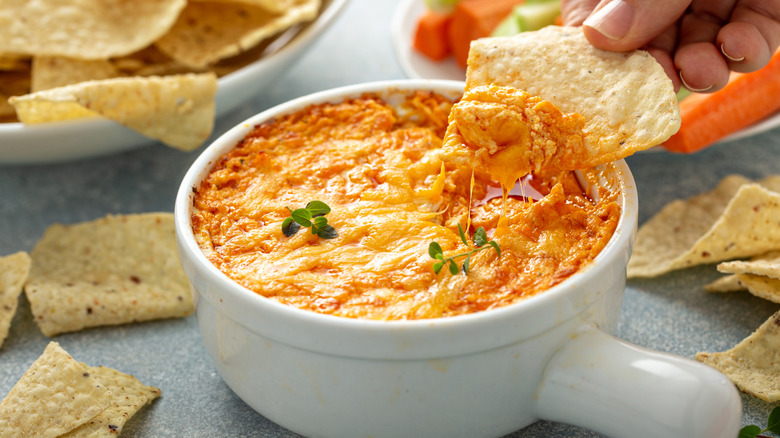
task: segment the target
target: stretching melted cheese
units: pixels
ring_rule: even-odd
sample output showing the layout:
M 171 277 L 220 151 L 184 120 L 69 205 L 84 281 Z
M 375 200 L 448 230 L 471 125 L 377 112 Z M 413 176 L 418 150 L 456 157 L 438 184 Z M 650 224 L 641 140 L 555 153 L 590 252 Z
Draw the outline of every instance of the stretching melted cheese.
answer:
M 499 185 L 482 170 L 476 170 L 471 187 L 472 169 L 441 161 L 439 156 L 452 102 L 437 94 L 417 92 L 407 96 L 399 112 L 377 96 L 369 95 L 336 104 L 315 105 L 258 126 L 216 164 L 195 192 L 192 220 L 196 240 L 210 261 L 238 283 L 273 300 L 306 310 L 346 317 L 393 320 L 445 317 L 500 307 L 528 298 L 557 284 L 590 263 L 612 237 L 620 212 L 613 191 L 601 190 L 598 203 L 587 196 L 572 173 L 532 178 L 532 186 L 545 197 L 535 202 L 509 197 L 503 209 L 501 199 L 486 199 L 488 192 Z M 427 245 L 436 240 L 448 256 L 466 250 L 457 233 L 458 223 L 471 230 L 482 225 L 501 246 L 501 257 L 492 250 L 474 254 L 468 274 L 434 273 Z M 283 235 L 281 225 L 291 209 L 303 207 L 311 200 L 325 201 L 331 208 L 327 222 L 338 230 L 338 237 L 328 241 L 303 230 L 289 238 Z M 495 231 L 503 210 L 507 226 Z
M 506 189 L 511 189 L 519 178 L 534 172 L 544 172 L 579 169 L 585 156 L 583 128 L 585 119 L 577 113 L 563 113 L 549 102 L 520 90 L 504 86 L 478 86 L 467 90 L 463 97 L 453 108 L 449 116 L 449 125 L 444 138 L 442 157 L 461 166 L 482 167 Z

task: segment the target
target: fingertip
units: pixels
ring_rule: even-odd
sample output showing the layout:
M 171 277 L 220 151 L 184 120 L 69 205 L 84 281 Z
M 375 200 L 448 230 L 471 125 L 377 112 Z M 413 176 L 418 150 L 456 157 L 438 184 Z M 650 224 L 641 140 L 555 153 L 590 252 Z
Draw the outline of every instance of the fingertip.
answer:
M 623 0 L 614 0 L 605 4 L 601 7 L 592 12 L 583 23 L 583 27 L 591 29 L 605 38 L 609 40 L 617 41 L 627 35 L 634 20 L 634 9 L 632 5 Z
M 598 4 L 600 0 L 571 0 L 561 2 L 561 14 L 562 24 L 566 26 L 581 26 Z
M 771 57 L 771 52 L 768 44 L 766 40 L 755 26 L 749 23 L 743 22 L 732 22 L 722 27 L 718 33 L 717 40 L 721 54 L 731 70 L 745 73 L 754 71 L 759 69 L 766 65 Z
M 718 49 L 714 44 L 701 42 L 683 45 L 677 49 L 674 58 L 674 65 L 679 72 L 681 83 L 691 91 L 700 92 L 712 92 L 722 88 L 728 82 L 729 74 L 729 67 Z
M 669 52 L 665 50 L 651 47 L 646 49 L 651 56 L 653 56 L 662 67 L 672 82 L 675 92 L 678 92 L 682 84 L 680 76 L 675 66 L 672 58 Z

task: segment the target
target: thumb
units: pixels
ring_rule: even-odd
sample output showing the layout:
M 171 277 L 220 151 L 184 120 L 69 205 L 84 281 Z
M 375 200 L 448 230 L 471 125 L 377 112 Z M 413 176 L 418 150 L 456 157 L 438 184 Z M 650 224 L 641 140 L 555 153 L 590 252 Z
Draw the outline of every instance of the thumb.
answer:
M 614 51 L 626 51 L 640 48 L 652 40 L 678 20 L 689 5 L 692 0 L 602 0 L 594 10 L 583 23 L 583 30 L 588 40 L 596 47 Z
M 570 26 L 581 26 L 583 22 L 591 13 L 599 3 L 601 0 L 561 0 L 561 16 L 563 25 Z

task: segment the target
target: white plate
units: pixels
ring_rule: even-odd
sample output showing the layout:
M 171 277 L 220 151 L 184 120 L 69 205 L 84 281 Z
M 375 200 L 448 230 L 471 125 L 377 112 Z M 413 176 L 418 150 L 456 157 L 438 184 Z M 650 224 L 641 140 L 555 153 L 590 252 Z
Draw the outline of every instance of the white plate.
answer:
M 395 12 L 392 23 L 392 37 L 394 49 L 398 60 L 404 73 L 411 78 L 430 79 L 465 80 L 465 69 L 459 67 L 451 56 L 439 62 L 435 62 L 415 51 L 412 47 L 412 41 L 417 21 L 424 11 L 425 7 L 423 0 L 401 0 Z
M 0 164 L 19 164 L 59 162 L 110 154 L 145 146 L 156 141 L 109 120 L 103 119 L 89 119 L 28 126 L 19 123 L 0 124 Z M 288 34 L 282 35 L 265 50 L 269 54 L 246 66 L 219 79 L 216 100 L 217 117 L 232 110 L 261 90 L 276 77 L 293 64 L 312 43 L 333 21 L 349 0 L 323 0 L 323 8 L 317 19 L 302 26 L 290 30 Z
M 456 64 L 453 58 L 449 57 L 440 62 L 433 61 L 417 52 L 412 47 L 412 39 L 418 18 L 425 10 L 424 0 L 401 0 L 394 14 L 392 26 L 392 36 L 394 49 L 399 63 L 405 74 L 411 78 L 465 80 L 465 70 Z M 780 112 L 762 121 L 719 140 L 718 143 L 737 140 L 762 133 L 780 126 Z M 650 150 L 662 150 L 657 147 Z

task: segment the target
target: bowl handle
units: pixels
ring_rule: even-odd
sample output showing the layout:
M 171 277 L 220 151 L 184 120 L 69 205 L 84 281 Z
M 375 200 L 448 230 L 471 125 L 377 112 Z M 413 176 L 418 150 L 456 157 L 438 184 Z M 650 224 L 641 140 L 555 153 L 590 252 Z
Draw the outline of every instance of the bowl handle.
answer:
M 741 398 L 733 384 L 721 373 L 710 367 L 695 361 L 635 346 L 605 333 L 592 326 L 585 326 L 571 337 L 554 355 L 548 364 L 538 392 L 537 411 L 538 418 L 578 425 L 609 436 L 646 438 L 653 437 L 682 437 L 733 438 L 737 436 L 741 421 Z

